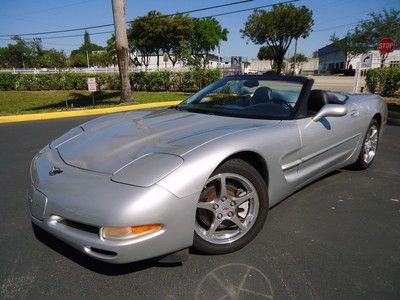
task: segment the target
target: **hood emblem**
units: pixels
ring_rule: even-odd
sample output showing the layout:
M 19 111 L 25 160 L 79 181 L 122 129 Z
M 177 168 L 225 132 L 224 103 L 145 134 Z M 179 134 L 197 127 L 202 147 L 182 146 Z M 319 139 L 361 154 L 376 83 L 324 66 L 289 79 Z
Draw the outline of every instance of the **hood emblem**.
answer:
M 53 166 L 51 170 L 49 171 L 49 175 L 52 176 L 59 174 L 63 172 L 60 168 Z

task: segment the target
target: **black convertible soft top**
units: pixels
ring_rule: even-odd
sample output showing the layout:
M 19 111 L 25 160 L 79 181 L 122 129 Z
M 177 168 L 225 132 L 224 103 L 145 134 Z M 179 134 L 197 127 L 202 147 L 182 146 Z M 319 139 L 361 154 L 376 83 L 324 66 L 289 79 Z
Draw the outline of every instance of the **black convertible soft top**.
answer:
M 314 80 L 306 77 L 300 76 L 291 76 L 279 75 L 268 73 L 270 74 L 256 75 L 238 75 L 226 76 L 231 79 L 246 80 L 271 80 L 301 83 L 303 86 L 299 96 L 299 98 L 290 115 L 287 119 L 295 119 L 304 118 L 307 114 L 307 104 L 311 89 L 314 83 Z

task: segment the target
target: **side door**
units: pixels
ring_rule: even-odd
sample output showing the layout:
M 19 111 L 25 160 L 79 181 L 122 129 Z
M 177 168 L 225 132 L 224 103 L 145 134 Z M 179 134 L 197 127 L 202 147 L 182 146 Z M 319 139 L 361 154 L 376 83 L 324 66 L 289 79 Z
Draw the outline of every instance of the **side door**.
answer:
M 312 116 L 297 120 L 301 141 L 300 158 L 298 172 L 299 179 L 303 182 L 312 180 L 332 169 L 339 164 L 345 162 L 352 155 L 356 148 L 362 135 L 360 130 L 351 125 L 355 118 L 359 117 L 350 108 L 349 111 L 345 116 L 337 117 L 324 117 L 318 122 L 313 121 Z

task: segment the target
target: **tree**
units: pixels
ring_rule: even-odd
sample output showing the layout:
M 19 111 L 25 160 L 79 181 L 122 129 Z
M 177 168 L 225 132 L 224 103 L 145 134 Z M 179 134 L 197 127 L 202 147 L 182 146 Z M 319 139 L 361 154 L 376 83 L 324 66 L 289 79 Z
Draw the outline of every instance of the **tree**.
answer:
M 195 18 L 192 20 L 193 24 L 193 30 L 191 35 L 190 44 L 194 55 L 199 56 L 203 59 L 203 68 L 205 69 L 208 62 L 210 52 L 215 50 L 215 49 L 219 44 L 221 40 L 226 41 L 227 40 L 228 30 L 220 25 L 219 21 L 212 17 L 205 18 Z
M 0 48 L 0 65 L 4 68 L 24 68 L 28 66 L 30 62 L 31 56 L 31 49 L 28 43 L 19 36 L 15 36 L 11 39 L 16 43 L 12 44 L 8 44 L 6 47 Z
M 308 58 L 304 54 L 298 53 L 289 58 L 289 62 L 294 64 L 294 67 L 298 69 L 306 62 L 308 62 Z
M 82 45 L 79 49 L 72 50 L 70 56 L 70 65 L 74 67 L 87 67 L 88 63 L 87 59 L 89 56 L 89 64 L 91 61 L 91 65 L 95 65 L 91 60 L 92 53 L 98 51 L 103 51 L 104 47 L 95 44 L 89 43 L 87 43 Z
M 115 36 L 113 33 L 112 35 L 106 42 L 107 46 L 106 44 L 105 50 L 107 51 L 107 55 L 108 55 L 110 59 L 110 63 L 113 64 L 117 64 L 117 58 L 115 46 Z
M 271 68 L 272 68 L 277 65 L 276 64 L 275 61 L 277 49 L 276 51 L 277 46 L 263 46 L 261 47 L 260 47 L 257 57 L 260 60 L 269 60 L 271 64 Z
M 144 65 L 147 69 L 151 55 L 157 55 L 157 66 L 159 66 L 159 59 L 160 53 L 164 39 L 162 32 L 166 25 L 166 19 L 168 17 L 156 11 L 150 11 L 147 15 L 137 18 L 131 22 L 130 28 L 128 31 L 128 38 L 131 50 L 130 52 L 134 57 L 133 62 L 138 65 Z M 140 62 L 138 58 L 140 55 Z
M 35 57 L 32 61 L 32 65 L 33 67 L 46 68 L 62 68 L 66 66 L 67 59 L 65 54 L 63 51 L 59 51 L 55 49 L 50 49 L 48 50 L 42 50 L 39 56 Z
M 86 30 L 85 29 L 84 36 L 84 44 L 90 44 L 91 42 L 89 32 Z
M 17 36 L 12 38 L 15 44 L 10 44 L 0 49 L 0 66 L 4 68 L 32 68 L 55 67 L 60 68 L 66 66 L 66 57 L 63 51 L 59 51 L 55 49 L 44 50 L 41 39 L 35 38 L 31 41 L 27 41 Z
M 114 20 L 115 34 L 115 46 L 117 54 L 119 71 L 121 80 L 121 102 L 128 102 L 132 101 L 132 97 L 131 88 L 129 80 L 129 58 L 128 43 L 126 27 L 126 0 L 112 0 L 113 16 Z
M 163 36 L 162 45 L 162 49 L 168 56 L 174 68 L 177 61 L 181 59 L 184 52 L 183 46 L 185 41 L 190 40 L 191 35 L 193 31 L 193 22 L 189 16 L 185 15 L 177 14 L 179 15 L 170 16 L 164 20 L 166 20 L 165 26 L 161 32 Z
M 384 9 L 381 13 L 369 13 L 370 19 L 361 21 L 353 30 L 347 32 L 344 38 L 340 39 L 334 34 L 331 39 L 336 48 L 344 52 L 344 54 L 351 58 L 355 56 L 377 48 L 377 45 L 380 39 L 386 37 L 391 37 L 396 41 L 400 41 L 400 10 L 393 9 L 389 10 Z M 383 65 L 387 55 L 381 55 L 382 65 Z M 347 58 L 347 67 L 349 63 L 349 58 Z M 399 47 L 399 43 L 397 43 L 397 47 Z
M 147 44 L 146 48 L 153 54 L 157 56 L 157 69 L 159 69 L 160 61 L 160 56 L 162 53 L 163 44 L 165 41 L 165 31 L 169 21 L 170 16 L 164 15 L 157 11 L 151 11 L 144 17 L 142 17 L 142 30 L 140 40 L 144 40 Z
M 159 66 L 159 59 L 162 52 L 166 53 L 174 66 L 179 59 L 186 64 L 194 64 L 197 66 L 199 59 L 203 62 L 203 68 L 207 65 L 211 51 L 215 50 L 221 40 L 226 40 L 228 32 L 216 19 L 211 17 L 202 19 L 192 18 L 186 15 L 164 15 L 157 11 L 150 11 L 147 15 L 139 17 L 132 21 L 128 33 L 129 42 L 131 49 L 132 59 L 135 64 L 147 66 L 151 55 L 157 55 L 157 66 Z
M 292 4 L 279 4 L 273 6 L 271 11 L 259 10 L 255 10 L 248 18 L 243 29 L 241 31 L 243 38 L 247 38 L 255 44 L 265 44 L 268 46 L 274 46 L 275 59 L 274 60 L 277 65 L 277 73 L 280 74 L 283 66 L 284 57 L 293 39 L 306 38 L 309 34 L 314 23 L 312 16 L 312 11 L 307 8 L 306 6 L 296 7 Z
M 193 50 L 191 46 L 188 41 L 183 41 L 182 43 L 181 41 L 180 52 L 180 59 L 185 66 L 190 66 L 194 69 L 201 69 L 202 65 L 202 61 L 203 57 L 198 55 L 193 55 Z
M 297 53 L 297 54 L 292 56 L 289 60 L 289 62 L 299 64 L 301 64 L 309 61 L 308 60 L 307 56 L 305 56 L 305 55 L 301 53 Z
M 89 55 L 89 59 L 91 63 L 93 66 L 102 67 L 106 67 L 112 64 L 113 64 L 113 59 L 111 55 L 106 51 L 108 50 L 102 50 L 98 51 L 94 51 Z

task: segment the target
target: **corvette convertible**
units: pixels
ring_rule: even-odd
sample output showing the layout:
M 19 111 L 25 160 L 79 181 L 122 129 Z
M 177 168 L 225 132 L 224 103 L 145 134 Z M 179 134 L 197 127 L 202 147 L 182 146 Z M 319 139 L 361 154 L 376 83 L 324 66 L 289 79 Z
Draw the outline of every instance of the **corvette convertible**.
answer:
M 219 254 L 235 251 L 245 246 L 260 232 L 266 220 L 268 210 L 303 186 L 336 169 L 348 166 L 359 169 L 366 169 L 373 163 L 387 115 L 387 106 L 380 97 L 372 94 L 349 94 L 312 89 L 313 80 L 308 78 L 265 75 L 244 75 L 226 77 L 209 85 L 175 107 L 117 113 L 99 117 L 72 129 L 46 146 L 33 158 L 30 169 L 28 189 L 28 205 L 33 224 L 93 258 L 112 263 L 124 263 L 172 255 L 192 248 L 202 253 Z

